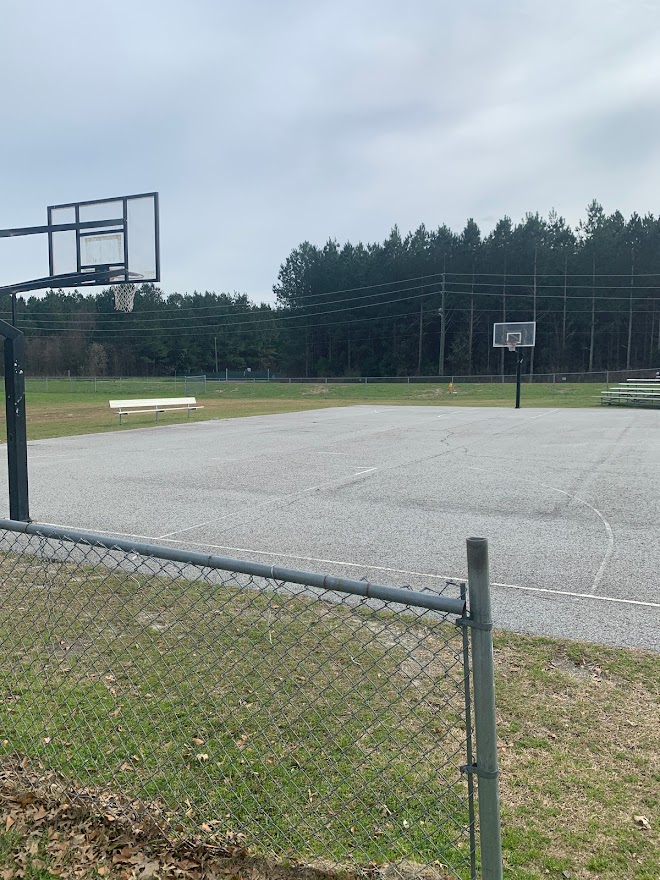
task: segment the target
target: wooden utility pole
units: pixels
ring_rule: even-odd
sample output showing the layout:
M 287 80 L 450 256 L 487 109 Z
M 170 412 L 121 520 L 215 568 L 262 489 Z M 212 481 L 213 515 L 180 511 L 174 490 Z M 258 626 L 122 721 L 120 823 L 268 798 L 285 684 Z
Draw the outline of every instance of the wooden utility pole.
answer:
M 588 371 L 592 373 L 593 367 L 594 350 L 595 330 L 595 269 L 596 265 L 594 256 L 592 266 L 592 288 L 591 311 L 591 326 L 590 337 L 589 360 Z
M 634 281 L 635 259 L 634 246 L 631 250 L 631 268 L 630 285 L 629 308 L 629 315 L 628 332 L 626 366 L 626 371 L 631 369 L 632 332 L 633 314 L 633 301 Z
M 533 321 L 536 322 L 537 318 L 537 260 L 538 246 L 535 246 L 534 257 L 534 267 L 533 290 Z M 532 346 L 530 353 L 530 376 L 533 376 L 534 370 L 534 356 L 535 348 Z
M 468 375 L 471 375 L 472 371 L 473 336 L 474 328 L 474 295 L 475 273 L 475 264 L 473 264 L 472 282 L 471 289 L 470 313 L 469 322 L 468 345 Z
M 419 329 L 418 350 L 418 356 L 417 375 L 421 375 L 422 355 L 423 329 L 423 296 L 420 300 Z
M 567 305 L 567 269 L 568 255 L 565 254 L 564 280 L 563 297 L 563 310 L 562 333 L 562 361 L 565 361 L 566 337 Z M 566 369 L 566 365 L 563 363 L 564 369 Z
M 502 291 L 502 322 L 506 322 L 506 317 L 507 313 L 506 308 L 506 295 L 507 273 L 507 264 L 506 255 L 505 253 L 504 262 L 503 284 Z M 500 357 L 500 370 L 502 377 L 504 377 L 505 371 L 505 365 L 504 348 L 501 348 Z
M 439 357 L 438 376 L 444 376 L 445 355 L 446 321 L 446 256 L 443 260 L 443 268 L 441 290 L 441 306 L 440 315 L 441 319 Z

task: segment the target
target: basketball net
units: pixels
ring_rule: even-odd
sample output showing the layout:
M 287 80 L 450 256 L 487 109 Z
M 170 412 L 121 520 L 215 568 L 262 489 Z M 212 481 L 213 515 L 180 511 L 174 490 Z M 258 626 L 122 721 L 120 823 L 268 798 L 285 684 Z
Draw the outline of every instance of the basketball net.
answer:
M 508 341 L 507 344 L 508 348 L 510 352 L 515 352 L 518 345 L 519 345 L 519 341 L 518 340 L 514 340 L 512 341 Z
M 114 305 L 115 310 L 128 313 L 133 311 L 136 289 L 134 284 L 130 284 L 113 285 Z

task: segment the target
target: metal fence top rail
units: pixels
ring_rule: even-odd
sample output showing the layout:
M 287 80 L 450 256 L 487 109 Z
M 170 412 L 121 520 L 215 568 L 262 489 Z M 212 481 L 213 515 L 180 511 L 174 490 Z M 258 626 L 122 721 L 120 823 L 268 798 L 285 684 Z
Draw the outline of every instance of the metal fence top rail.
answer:
M 324 590 L 346 593 L 383 601 L 423 608 L 447 614 L 463 616 L 466 610 L 466 603 L 463 599 L 445 597 L 435 594 L 376 584 L 369 582 L 281 567 L 159 545 L 131 541 L 63 527 L 33 522 L 28 523 L 0 518 L 0 528 L 8 531 L 79 543 L 151 557 L 193 565 L 304 585 Z

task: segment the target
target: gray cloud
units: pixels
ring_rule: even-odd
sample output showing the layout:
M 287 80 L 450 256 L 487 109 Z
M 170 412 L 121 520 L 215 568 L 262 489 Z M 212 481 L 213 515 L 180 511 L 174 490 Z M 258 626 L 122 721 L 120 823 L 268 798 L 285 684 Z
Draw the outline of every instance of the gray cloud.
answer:
M 395 222 L 404 230 L 444 223 L 461 229 L 467 217 L 521 217 L 525 211 L 555 208 L 575 223 L 592 197 L 600 198 L 607 210 L 658 211 L 654 196 L 660 170 L 657 129 L 660 70 L 660 15 L 657 3 L 550 0 L 452 3 L 412 0 L 408 3 L 337 0 L 229 3 L 224 0 L 120 0 L 102 5 L 74 0 L 36 1 L 8 6 L 0 39 L 0 69 L 5 83 L 0 151 L 0 227 L 44 222 L 46 204 L 152 189 L 162 192 L 163 290 L 241 290 L 258 299 L 268 297 L 280 263 L 301 240 L 381 240 Z M 4 283 L 45 272 L 45 242 L 0 241 Z

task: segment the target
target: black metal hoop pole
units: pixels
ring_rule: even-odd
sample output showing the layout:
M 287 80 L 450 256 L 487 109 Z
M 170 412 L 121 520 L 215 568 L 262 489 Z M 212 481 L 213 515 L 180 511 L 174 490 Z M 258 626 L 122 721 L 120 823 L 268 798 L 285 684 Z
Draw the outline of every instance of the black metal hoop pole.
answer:
M 516 351 L 517 356 L 516 375 L 516 399 L 515 408 L 518 409 L 520 408 L 521 385 L 521 367 L 524 357 L 523 350 Z

